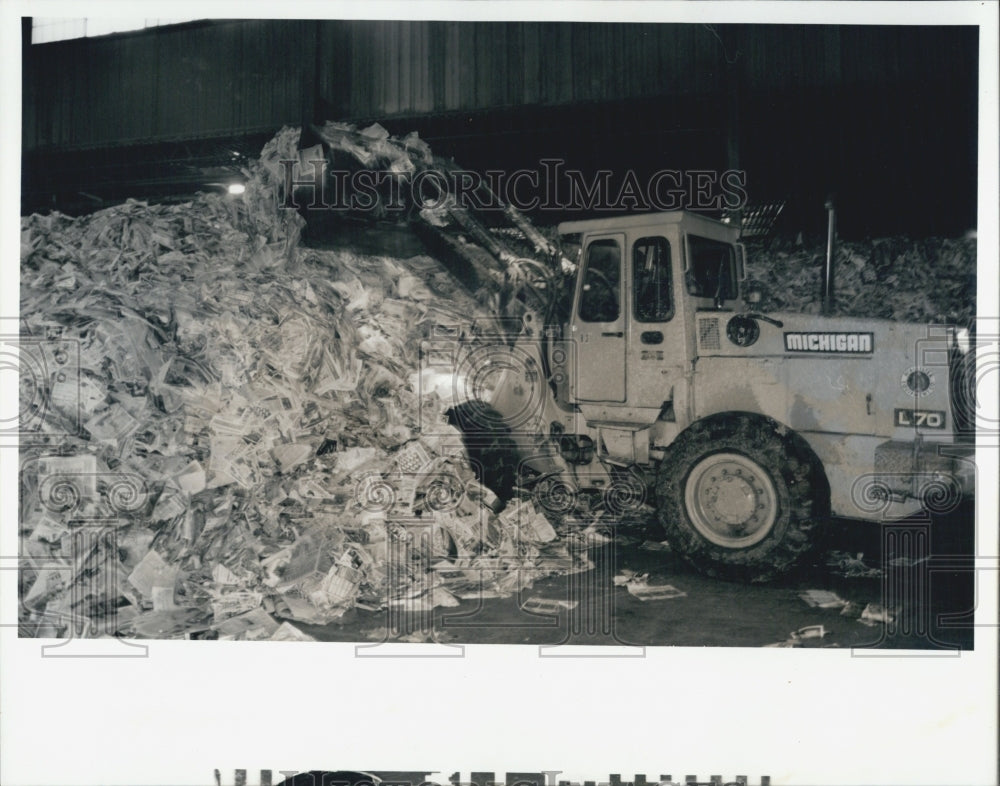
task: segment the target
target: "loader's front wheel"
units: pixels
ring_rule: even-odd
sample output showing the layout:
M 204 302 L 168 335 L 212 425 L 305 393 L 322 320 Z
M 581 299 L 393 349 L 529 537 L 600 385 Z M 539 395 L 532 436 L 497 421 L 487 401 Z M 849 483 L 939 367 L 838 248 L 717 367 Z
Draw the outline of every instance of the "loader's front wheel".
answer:
M 660 466 L 657 481 L 657 508 L 670 545 L 698 569 L 709 575 L 744 581 L 767 581 L 788 570 L 811 546 L 810 533 L 816 520 L 828 512 L 829 491 L 821 465 L 804 440 L 768 418 L 744 413 L 732 413 L 699 420 L 677 438 Z

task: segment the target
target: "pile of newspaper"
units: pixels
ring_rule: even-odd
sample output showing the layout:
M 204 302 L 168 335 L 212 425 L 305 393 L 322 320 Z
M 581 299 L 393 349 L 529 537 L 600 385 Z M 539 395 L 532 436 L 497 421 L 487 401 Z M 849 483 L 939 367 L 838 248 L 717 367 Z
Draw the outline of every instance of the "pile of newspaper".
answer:
M 288 622 L 327 624 L 351 608 L 378 609 L 393 604 L 415 609 L 456 604 L 461 597 L 511 594 L 542 576 L 589 569 L 586 552 L 568 548 L 539 509 L 526 500 L 503 504 L 475 479 L 458 432 L 445 419 L 455 401 L 446 379 L 429 379 L 421 365 L 421 341 L 487 314 L 428 256 L 398 259 L 298 247 L 301 220 L 294 211 L 278 210 L 279 160 L 293 156 L 298 133 L 286 129 L 265 148 L 242 198 L 207 195 L 177 206 L 131 202 L 81 218 L 33 215 L 22 220 L 21 366 L 21 635 L 188 637 L 265 639 L 297 637 Z
M 977 239 L 971 234 L 955 239 L 932 237 L 920 239 L 896 237 L 838 242 L 835 260 L 835 315 L 890 319 L 900 321 L 949 323 L 970 327 L 976 313 Z M 767 311 L 820 313 L 825 251 L 823 243 L 804 244 L 779 237 L 749 248 L 748 271 L 751 285 L 762 293 L 762 300 L 754 307 Z

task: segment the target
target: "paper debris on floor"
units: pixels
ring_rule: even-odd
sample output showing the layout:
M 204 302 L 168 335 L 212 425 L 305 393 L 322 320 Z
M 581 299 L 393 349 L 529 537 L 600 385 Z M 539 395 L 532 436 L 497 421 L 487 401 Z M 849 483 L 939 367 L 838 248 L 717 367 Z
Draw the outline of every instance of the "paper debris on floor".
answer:
M 303 632 L 299 629 L 289 622 L 285 621 L 278 627 L 270 638 L 271 641 L 316 641 L 315 638 Z
M 625 587 L 630 594 L 643 601 L 668 599 L 686 597 L 687 593 L 669 584 L 649 584 L 649 575 L 645 573 L 639 574 L 628 569 L 624 569 L 612 578 L 614 586 Z
M 828 590 L 818 589 L 810 589 L 800 593 L 799 597 L 810 606 L 814 608 L 842 608 L 849 602 L 841 598 L 834 592 Z
M 802 644 L 801 640 L 789 637 L 788 639 L 764 645 L 762 646 L 765 648 L 793 648 L 802 647 Z
M 552 599 L 537 597 L 527 598 L 519 607 L 524 611 L 531 613 L 552 615 L 564 610 L 571 610 L 576 608 L 579 602 L 575 600 L 559 599 Z
M 869 626 L 874 626 L 892 623 L 895 619 L 898 613 L 898 609 L 891 609 L 877 603 L 869 603 L 864 609 L 859 617 L 859 621 Z
M 821 638 L 825 637 L 827 633 L 824 626 L 820 624 L 818 625 L 812 625 L 801 628 L 789 635 L 793 638 L 800 640 L 806 639 Z
M 864 609 L 864 604 L 859 603 L 852 601 L 845 604 L 841 610 L 840 615 L 846 617 L 857 619 L 860 617 Z
M 639 599 L 644 601 L 669 599 L 686 597 L 687 593 L 669 584 L 663 585 L 649 585 L 644 583 L 634 582 L 630 582 L 625 585 L 629 593 Z
M 765 648 L 787 648 L 802 647 L 804 641 L 822 639 L 827 635 L 827 631 L 823 625 L 810 625 L 791 632 L 786 640 L 764 645 Z
M 243 614 L 229 618 L 212 626 L 218 634 L 220 639 L 260 640 L 273 639 L 280 626 L 276 620 L 261 608 L 257 608 Z
M 828 556 L 827 565 L 836 573 L 847 578 L 878 578 L 882 576 L 882 569 L 868 565 L 864 560 L 864 553 L 853 554 L 841 551 L 833 551 Z

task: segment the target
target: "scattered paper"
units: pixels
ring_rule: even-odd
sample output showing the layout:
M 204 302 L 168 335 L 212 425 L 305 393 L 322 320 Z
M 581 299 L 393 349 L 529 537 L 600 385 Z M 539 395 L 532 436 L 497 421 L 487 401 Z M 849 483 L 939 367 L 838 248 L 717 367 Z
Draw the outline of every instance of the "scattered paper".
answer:
M 879 578 L 882 574 L 882 569 L 865 564 L 863 553 L 852 554 L 840 551 L 835 551 L 830 553 L 826 564 L 839 575 L 849 578 Z
M 460 605 L 460 600 L 452 593 L 442 587 L 436 587 L 429 592 L 417 597 L 400 598 L 391 601 L 389 605 L 410 612 L 419 612 L 430 611 L 438 607 L 455 607 Z
M 621 586 L 626 588 L 631 595 L 645 601 L 652 600 L 659 600 L 686 597 L 687 593 L 669 584 L 649 584 L 649 575 L 645 573 L 639 574 L 629 569 L 624 569 L 612 578 L 614 586 Z
M 153 586 L 151 589 L 151 598 L 154 611 L 171 611 L 177 607 L 174 601 L 174 586 Z
M 767 648 L 791 648 L 803 646 L 803 641 L 817 639 L 823 639 L 827 633 L 823 625 L 812 625 L 803 627 L 796 631 L 791 632 L 786 640 L 766 645 L 763 645 Z
M 630 582 L 625 585 L 629 593 L 639 599 L 644 601 L 669 599 L 686 597 L 687 593 L 669 584 L 663 585 L 650 585 L 638 582 Z
M 218 632 L 220 638 L 240 638 L 253 641 L 273 638 L 281 627 L 277 621 L 263 609 L 258 608 L 240 615 L 232 617 L 213 625 L 213 629 Z
M 800 593 L 799 597 L 809 605 L 814 608 L 841 608 L 849 602 L 841 598 L 835 593 L 829 590 L 811 589 Z
M 578 601 L 573 601 L 562 599 L 551 599 L 536 597 L 525 600 L 521 605 L 521 609 L 530 613 L 551 615 L 556 614 L 563 610 L 570 610 L 575 609 L 578 605 Z
M 128 577 L 129 583 L 134 587 L 145 597 L 152 599 L 154 587 L 170 587 L 172 592 L 178 573 L 178 569 L 167 564 L 156 551 L 150 549 Z
M 270 638 L 271 641 L 316 641 L 315 638 L 303 632 L 290 623 L 286 621 L 278 627 Z
M 225 593 L 212 601 L 213 619 L 218 622 L 227 618 L 244 614 L 259 607 L 263 601 L 263 593 L 247 590 L 237 591 Z
M 882 605 L 877 603 L 869 603 L 865 608 L 860 616 L 859 621 L 867 625 L 872 626 L 891 623 L 894 621 L 897 614 L 896 610 L 889 609 Z
M 137 428 L 139 423 L 125 407 L 120 404 L 115 403 L 108 409 L 95 415 L 84 425 L 86 429 L 95 440 L 118 440 L 129 434 Z

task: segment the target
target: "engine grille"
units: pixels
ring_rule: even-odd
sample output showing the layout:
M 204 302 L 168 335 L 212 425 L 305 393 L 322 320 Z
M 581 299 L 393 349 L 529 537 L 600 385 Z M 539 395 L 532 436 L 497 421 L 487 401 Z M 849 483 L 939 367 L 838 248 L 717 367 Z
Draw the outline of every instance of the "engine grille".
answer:
M 706 350 L 716 350 L 720 349 L 720 336 L 719 321 L 717 318 L 699 319 L 699 348 Z

